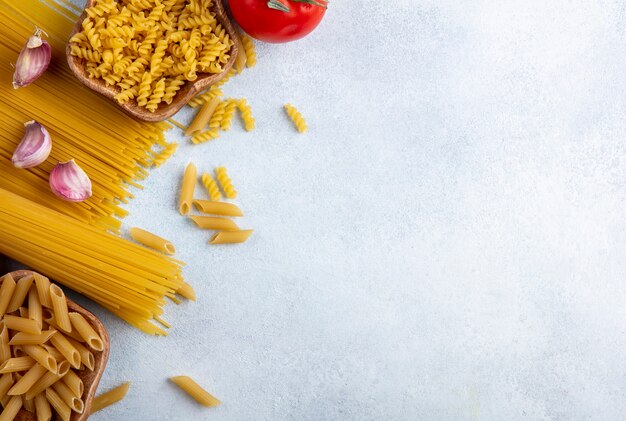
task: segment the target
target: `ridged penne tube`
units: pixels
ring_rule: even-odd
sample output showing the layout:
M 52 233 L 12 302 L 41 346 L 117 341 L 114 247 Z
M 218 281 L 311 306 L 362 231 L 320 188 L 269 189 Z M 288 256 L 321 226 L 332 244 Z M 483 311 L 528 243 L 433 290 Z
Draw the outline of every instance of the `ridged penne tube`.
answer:
M 4 408 L 0 416 L 0 421 L 11 421 L 15 418 L 22 407 L 22 398 L 19 396 L 12 396 L 7 402 L 4 406 Z
M 209 240 L 209 244 L 223 244 L 242 243 L 246 241 L 250 236 L 253 232 L 253 230 L 240 230 L 238 231 L 222 231 L 217 233 Z
M 71 409 L 62 399 L 52 388 L 47 388 L 45 391 L 46 398 L 50 404 L 55 410 L 59 416 L 63 421 L 69 421 L 71 414 Z
M 34 273 L 34 280 L 40 302 L 43 307 L 52 308 L 52 303 L 50 297 L 50 283 L 49 279 L 43 276 L 38 273 Z
M 26 352 L 24 351 L 22 346 L 21 345 L 17 345 L 12 347 L 13 357 L 16 358 L 27 356 Z
M 39 334 L 30 334 L 22 332 L 19 332 L 14 335 L 9 342 L 10 346 L 17 345 L 33 345 L 42 344 L 48 341 L 51 337 L 58 332 L 54 329 L 48 329 L 50 330 L 43 331 Z
M 52 417 L 51 409 L 49 403 L 46 398 L 44 393 L 39 393 L 34 397 L 35 407 L 37 417 L 37 421 L 50 421 Z
M 65 360 L 65 357 L 54 347 L 48 344 L 42 344 L 41 346 L 54 357 L 57 361 L 64 360 Z
M 79 397 L 75 396 L 65 383 L 62 381 L 58 381 L 51 386 L 54 390 L 69 407 L 75 412 L 82 413 L 84 408 L 84 403 Z
M 66 338 L 71 344 L 78 352 L 80 356 L 80 360 L 81 364 L 85 365 L 86 369 L 93 370 L 95 366 L 95 359 L 93 354 L 90 350 L 80 343 L 70 338 Z
M 50 341 L 55 348 L 64 356 L 73 368 L 77 369 L 80 367 L 81 359 L 80 355 L 76 348 L 72 345 L 66 337 L 61 334 L 56 334 L 58 335 L 53 335 L 50 339 Z
M 174 245 L 169 241 L 165 239 L 140 228 L 134 227 L 129 230 L 129 232 L 131 237 L 136 241 L 148 247 L 168 255 L 173 255 L 176 251 Z
M 240 37 L 234 37 L 233 40 L 237 46 L 239 52 L 237 55 L 233 68 L 239 73 L 243 71 L 246 66 L 247 58 L 244 47 L 241 41 Z
M 80 377 L 74 372 L 76 371 L 71 370 L 64 376 L 63 376 L 62 380 L 72 392 L 74 395 L 81 398 L 84 392 L 84 384 Z
M 203 406 L 210 407 L 218 406 L 221 402 L 216 398 L 210 394 L 198 384 L 194 380 L 187 376 L 175 376 L 170 378 L 170 380 L 186 392 L 186 393 Z
M 22 348 L 26 354 L 34 359 L 38 363 L 49 371 L 57 373 L 58 369 L 56 360 L 50 353 L 40 346 L 34 345 L 24 345 Z
M 59 328 L 67 332 L 71 332 L 72 330 L 71 322 L 70 322 L 68 314 L 67 303 L 65 295 L 62 289 L 57 285 L 51 283 L 50 290 L 50 296 L 54 313 L 54 317 L 57 324 Z
M 189 212 L 193 198 L 194 191 L 197 177 L 197 169 L 193 163 L 189 163 L 186 168 L 184 175 L 180 193 L 179 206 L 179 211 L 181 215 L 187 215 Z
M 30 289 L 28 295 L 28 317 L 31 319 L 36 321 L 39 328 L 41 329 L 43 320 L 42 317 L 42 307 L 37 290 L 36 285 L 32 285 Z
M 28 356 L 24 356 L 9 359 L 0 365 L 0 374 L 24 371 L 28 370 L 35 365 L 35 361 L 32 357 Z
M 5 325 L 8 329 L 17 331 L 36 335 L 41 334 L 41 328 L 35 320 L 10 315 L 6 315 L 4 318 Z
M 189 218 L 200 228 L 205 229 L 225 231 L 236 231 L 240 229 L 235 222 L 230 219 L 226 218 L 207 216 L 198 216 L 194 215 Z
M 209 214 L 227 216 L 243 216 L 243 212 L 235 205 L 231 203 L 223 202 L 217 202 L 205 200 L 194 200 L 193 203 L 197 210 Z
M 25 398 L 30 399 L 34 398 L 37 394 L 41 393 L 58 381 L 60 381 L 63 375 L 47 372 L 26 392 Z M 59 371 L 64 370 L 69 370 L 69 363 L 66 361 L 62 361 L 59 365 Z
M 130 386 L 130 382 L 127 382 L 108 391 L 94 398 L 91 408 L 91 413 L 93 413 L 111 405 L 123 399 L 126 395 L 128 391 Z
M 93 328 L 81 314 L 74 312 L 68 314 L 73 327 L 89 346 L 93 349 L 97 351 L 101 351 L 105 348 L 102 340 Z
M 220 99 L 216 97 L 205 103 L 203 105 L 198 112 L 192 122 L 189 126 L 185 131 L 185 136 L 191 136 L 197 133 L 202 131 L 208 124 L 215 110 L 220 102 Z
M 0 325 L 0 364 L 8 360 L 11 356 L 11 348 L 9 344 L 9 340 L 8 329 L 3 322 Z
M 16 283 L 10 273 L 2 277 L 2 284 L 0 287 L 0 316 L 4 315 L 6 312 L 16 287 Z
M 23 277 L 17 281 L 16 286 L 10 301 L 6 310 L 7 313 L 11 313 L 17 310 L 21 307 L 25 300 L 31 285 L 32 285 L 34 279 L 32 275 L 28 275 Z
M 44 309 L 42 314 L 44 322 L 48 324 L 50 328 L 55 329 L 61 333 L 65 336 L 76 340 L 80 342 L 84 341 L 80 335 L 76 332 L 72 330 L 72 332 L 68 332 L 61 329 L 52 312 L 47 309 Z
M 189 284 L 185 282 L 177 291 L 178 294 L 192 301 L 196 301 L 196 295 L 194 289 Z
M 48 372 L 44 367 L 36 363 L 12 386 L 8 393 L 10 395 L 22 395 L 26 393 L 44 374 Z
M 9 390 L 13 385 L 14 384 L 13 375 L 12 373 L 5 373 L 0 376 L 0 399 L 4 398 L 7 394 Z

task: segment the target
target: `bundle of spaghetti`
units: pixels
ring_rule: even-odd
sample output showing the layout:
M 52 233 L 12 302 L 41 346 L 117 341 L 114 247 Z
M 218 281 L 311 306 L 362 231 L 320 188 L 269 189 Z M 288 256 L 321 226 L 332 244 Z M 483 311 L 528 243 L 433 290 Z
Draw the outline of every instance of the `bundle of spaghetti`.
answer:
M 78 16 L 77 12 L 51 2 L 47 4 L 36 0 L 22 0 L 18 2 L 4 2 L 0 8 L 0 56 L 6 58 L 0 62 L 0 112 L 4 117 L 0 132 L 0 166 L 3 175 L 0 179 L 0 187 L 21 195 L 33 201 L 85 222 L 118 232 L 121 223 L 115 218 L 125 216 L 125 211 L 119 206 L 133 196 L 128 190 L 129 185 L 140 187 L 137 183 L 149 174 L 143 167 L 149 165 L 153 158 L 152 147 L 157 144 L 165 145 L 163 131 L 170 127 L 167 123 L 152 124 L 136 121 L 126 115 L 112 103 L 81 85 L 68 68 L 65 57 L 65 43 Z M 41 79 L 26 87 L 14 90 L 10 84 L 14 70 L 11 63 L 16 61 L 20 51 L 36 26 L 44 30 L 53 52 L 51 65 Z M 93 197 L 80 204 L 62 202 L 48 191 L 48 176 L 55 163 L 74 159 L 88 173 L 93 185 Z M 46 162 L 37 168 L 20 171 L 12 167 L 10 159 L 24 132 L 23 123 L 34 119 L 47 128 L 53 140 L 52 152 Z
M 161 320 L 166 297 L 175 298 L 175 294 L 184 284 L 181 272 L 182 263 L 167 256 L 143 247 L 38 204 L 1 188 L 0 190 L 0 253 L 19 261 L 37 271 L 44 273 L 57 281 L 95 301 L 132 325 L 147 333 L 165 335 L 165 331 L 151 322 Z

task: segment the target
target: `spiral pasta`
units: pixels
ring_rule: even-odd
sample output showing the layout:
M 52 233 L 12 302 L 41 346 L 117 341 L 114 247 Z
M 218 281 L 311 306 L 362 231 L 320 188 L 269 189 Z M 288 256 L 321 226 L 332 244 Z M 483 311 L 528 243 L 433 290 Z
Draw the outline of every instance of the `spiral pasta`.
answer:
M 153 158 L 152 164 L 156 167 L 159 167 L 166 161 L 175 153 L 178 148 L 178 143 L 170 143 L 172 144 L 167 144 L 161 152 Z
M 207 173 L 203 173 L 201 177 L 201 182 L 205 187 L 210 197 L 211 201 L 219 201 L 222 196 L 217 184 L 211 175 Z
M 230 178 L 227 173 L 227 169 L 224 167 L 219 167 L 215 169 L 217 178 L 219 182 L 226 197 L 230 199 L 233 199 L 237 197 L 237 192 L 234 187 Z
M 241 113 L 242 120 L 243 120 L 246 131 L 250 131 L 254 129 L 255 125 L 255 119 L 253 118 L 251 108 L 245 99 L 241 99 L 236 103 Z
M 86 8 L 86 17 L 81 24 L 81 31 L 70 38 L 70 54 L 83 60 L 89 77 L 104 80 L 107 85 L 114 86 L 120 90 L 115 98 L 120 104 L 135 100 L 138 105 L 154 113 L 162 103 L 171 104 L 177 94 L 187 82 L 196 80 L 200 74 L 215 74 L 223 72 L 225 66 L 229 61 L 234 43 L 225 29 L 217 22 L 212 0 L 96 0 L 92 7 Z
M 214 98 L 223 96 L 223 92 L 219 88 L 215 88 L 215 86 L 213 86 L 203 93 L 193 98 L 189 101 L 188 105 L 194 108 L 201 106 L 205 103 L 209 101 Z
M 307 132 L 308 128 L 307 124 L 304 118 L 298 110 L 294 106 L 290 104 L 285 104 L 284 108 L 287 114 L 294 124 L 297 129 L 300 133 Z
M 225 101 L 221 101 L 217 106 L 214 111 L 210 120 L 209 121 L 209 128 L 212 129 L 216 129 L 220 128 L 224 115 L 226 106 L 227 103 Z
M 241 34 L 240 38 L 244 48 L 245 54 L 247 58 L 246 64 L 248 68 L 254 67 L 256 65 L 257 59 L 255 47 L 254 43 L 250 37 L 246 34 Z
M 227 100 L 224 109 L 224 113 L 222 118 L 220 122 L 220 126 L 221 130 L 225 131 L 230 129 L 234 116 L 238 108 L 238 101 L 234 100 Z
M 206 131 L 205 131 L 195 135 L 192 137 L 191 142 L 194 144 L 198 144 L 213 140 L 219 137 L 219 131 L 216 129 L 211 129 Z

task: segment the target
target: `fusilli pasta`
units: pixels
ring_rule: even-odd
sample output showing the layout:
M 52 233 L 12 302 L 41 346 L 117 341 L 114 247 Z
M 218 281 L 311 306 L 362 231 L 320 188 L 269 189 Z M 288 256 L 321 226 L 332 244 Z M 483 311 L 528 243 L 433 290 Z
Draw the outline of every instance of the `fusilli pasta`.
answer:
M 284 108 L 287 114 L 294 124 L 297 129 L 300 133 L 307 132 L 308 128 L 307 124 L 304 118 L 298 110 L 294 106 L 290 104 L 285 104 Z
M 237 192 L 234 187 L 225 167 L 218 167 L 215 171 L 218 180 L 226 197 L 230 199 L 236 198 Z
M 207 173 L 203 173 L 201 177 L 202 184 L 204 185 L 211 200 L 212 201 L 219 201 L 222 196 L 216 182 L 211 175 Z

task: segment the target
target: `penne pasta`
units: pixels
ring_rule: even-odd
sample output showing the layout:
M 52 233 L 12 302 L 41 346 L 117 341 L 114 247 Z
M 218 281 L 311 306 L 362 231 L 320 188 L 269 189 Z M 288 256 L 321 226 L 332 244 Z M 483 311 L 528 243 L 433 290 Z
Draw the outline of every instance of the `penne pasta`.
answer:
M 197 133 L 202 131 L 208 124 L 210 120 L 213 115 L 216 108 L 221 101 L 219 97 L 215 97 L 209 101 L 204 103 L 200 110 L 199 110 L 191 124 L 187 128 L 185 131 L 185 136 L 191 136 Z
M 8 393 L 10 395 L 22 395 L 26 393 L 42 376 L 48 372 L 48 370 L 39 364 L 35 363 L 13 386 Z
M 62 360 L 66 359 L 65 358 L 57 349 L 50 345 L 46 344 L 44 344 L 40 345 L 58 361 Z
M 34 319 L 33 320 L 21 317 L 9 315 L 5 315 L 4 320 L 5 326 L 9 329 L 30 334 L 37 335 L 41 334 L 41 328 Z
M 55 348 L 65 357 L 72 367 L 77 369 L 80 367 L 81 359 L 80 355 L 76 348 L 70 343 L 68 338 L 67 338 L 61 334 L 56 334 L 58 335 L 53 335 L 50 339 L 50 341 Z
M 19 396 L 12 396 L 4 406 L 4 409 L 0 415 L 0 421 L 11 421 L 15 418 L 22 407 L 22 398 Z
M 71 322 L 70 322 L 68 314 L 67 303 L 65 295 L 61 288 L 57 285 L 51 284 L 49 291 L 50 291 L 50 296 L 54 313 L 54 319 L 60 329 L 67 332 L 71 332 L 72 330 Z
M 241 230 L 237 231 L 222 231 L 217 233 L 213 236 L 209 242 L 209 244 L 221 244 L 242 243 L 246 241 L 250 236 L 253 232 L 253 230 Z
M 31 413 L 33 413 L 35 412 L 35 408 L 34 399 L 29 400 L 22 398 L 23 408 L 27 411 Z
M 185 171 L 181 188 L 179 202 L 179 211 L 181 215 L 186 215 L 189 213 L 194 193 L 197 175 L 197 169 L 193 163 L 189 163 L 186 168 Z
M 218 406 L 221 402 L 216 398 L 210 394 L 192 379 L 187 376 L 176 376 L 174 377 L 170 377 L 170 380 L 186 392 L 186 393 L 203 406 L 210 407 Z
M 11 274 L 6 274 L 2 279 L 2 284 L 0 288 L 0 316 L 4 315 L 6 312 L 16 287 L 16 283 L 13 278 Z
M 9 345 L 35 345 L 42 344 L 48 341 L 51 337 L 57 333 L 57 330 L 53 329 L 48 329 L 50 330 L 43 331 L 39 334 L 30 334 L 22 332 L 19 332 L 14 335 L 9 342 Z
M 196 301 L 196 295 L 194 290 L 192 286 L 185 282 L 184 282 L 182 286 L 178 289 L 177 293 L 186 298 L 192 301 Z
M 63 375 L 47 372 L 26 392 L 25 397 L 27 399 L 32 399 L 38 394 L 43 392 L 61 379 Z M 59 364 L 59 369 L 69 370 L 69 363 L 66 362 L 68 361 L 64 361 Z
M 13 378 L 13 374 L 11 373 L 5 373 L 0 376 L 0 399 L 4 398 L 7 394 L 9 390 L 13 385 L 14 383 Z
M 205 200 L 194 200 L 193 203 L 197 210 L 204 213 L 217 215 L 228 216 L 243 216 L 243 212 L 235 205 L 231 203 L 225 202 L 217 202 Z
M 82 413 L 84 409 L 84 403 L 79 397 L 75 396 L 65 383 L 62 381 L 58 381 L 51 386 L 54 390 L 69 407 L 75 412 Z
M 55 410 L 59 416 L 61 420 L 65 421 L 69 421 L 71 414 L 71 409 L 52 388 L 47 388 L 45 391 L 46 398 L 50 404 Z
M 126 382 L 94 398 L 92 402 L 91 411 L 92 414 L 121 400 L 125 397 L 128 391 L 130 386 L 130 382 Z
M 65 336 L 76 340 L 80 342 L 84 341 L 80 335 L 76 331 L 68 332 L 63 330 L 59 326 L 52 313 L 47 309 L 43 309 L 43 320 L 52 328 L 57 330 Z
M 30 287 L 28 295 L 28 318 L 29 318 L 37 322 L 38 327 L 41 329 L 43 320 L 42 317 L 42 307 L 37 290 L 36 285 Z
M 93 350 L 100 351 L 104 350 L 104 345 L 100 337 L 92 327 L 82 315 L 75 312 L 68 314 L 73 328 Z
M 93 370 L 95 366 L 95 359 L 93 353 L 87 348 L 82 344 L 70 338 L 67 338 L 68 342 L 78 351 L 80 357 L 80 361 L 88 370 Z
M 24 356 L 9 359 L 0 365 L 0 374 L 24 371 L 28 370 L 35 365 L 35 360 L 29 356 Z
M 7 313 L 11 313 L 17 310 L 21 307 L 25 300 L 29 290 L 33 282 L 33 275 L 28 275 L 18 280 L 14 291 L 10 301 L 6 310 Z
M 8 329 L 4 323 L 1 323 L 0 336 L 0 364 L 11 358 L 11 349 L 9 344 L 10 342 L 9 340 Z
M 16 345 L 18 346 L 13 346 L 12 350 L 13 354 L 13 358 L 14 356 L 15 358 L 27 356 L 26 352 L 23 349 L 21 345 Z
M 57 362 L 53 355 L 52 355 L 40 346 L 36 345 L 26 345 L 22 347 L 22 348 L 25 353 L 32 358 L 38 363 L 49 371 L 55 373 L 58 371 Z
M 230 219 L 226 218 L 207 216 L 198 216 L 194 215 L 189 217 L 199 228 L 206 229 L 224 231 L 236 231 L 240 229 L 235 222 Z
M 135 228 L 131 228 L 129 232 L 131 237 L 136 241 L 148 247 L 163 253 L 166 254 L 171 255 L 175 254 L 175 248 L 171 242 L 163 238 L 142 229 L 134 227 Z
M 63 376 L 62 380 L 72 392 L 74 396 L 78 397 L 82 397 L 84 390 L 84 383 L 76 373 L 72 370 Z
M 44 393 L 39 393 L 34 397 L 35 407 L 37 417 L 37 421 L 50 421 L 52 417 L 51 409 L 49 403 L 46 398 Z
M 52 303 L 50 297 L 50 283 L 49 279 L 35 272 L 34 276 L 34 280 L 40 302 L 43 307 L 52 308 Z

